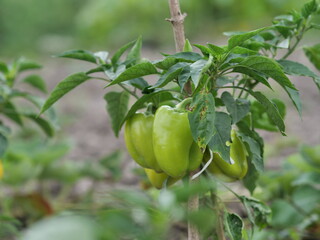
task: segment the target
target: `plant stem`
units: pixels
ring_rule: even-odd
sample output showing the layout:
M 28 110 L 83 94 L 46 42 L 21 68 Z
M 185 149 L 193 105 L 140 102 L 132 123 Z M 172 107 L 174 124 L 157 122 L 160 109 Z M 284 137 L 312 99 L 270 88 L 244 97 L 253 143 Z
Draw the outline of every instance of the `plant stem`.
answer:
M 187 15 L 186 13 L 181 13 L 180 7 L 179 0 L 169 0 L 169 5 L 171 18 L 165 20 L 171 22 L 173 28 L 175 44 L 176 52 L 182 52 L 185 44 L 184 22 L 184 20 Z M 185 92 L 190 96 L 191 96 L 192 92 L 191 84 L 189 80 L 185 85 L 184 88 Z

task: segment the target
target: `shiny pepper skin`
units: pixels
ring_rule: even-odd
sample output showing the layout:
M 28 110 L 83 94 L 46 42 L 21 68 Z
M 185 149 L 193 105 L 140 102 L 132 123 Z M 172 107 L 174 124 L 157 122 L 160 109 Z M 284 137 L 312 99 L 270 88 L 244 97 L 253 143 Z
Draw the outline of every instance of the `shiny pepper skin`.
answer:
M 149 168 L 153 169 L 158 172 L 162 171 L 157 163 L 156 158 L 154 154 L 154 150 L 152 140 L 152 132 L 154 119 L 154 115 L 147 115 L 143 113 L 135 113 L 132 117 L 127 120 L 125 126 L 125 134 L 124 132 L 126 146 L 130 155 L 136 162 L 136 163 L 145 168 Z
M 198 168 L 201 163 L 203 156 L 203 154 L 198 146 L 194 141 L 192 137 L 188 118 L 188 114 L 185 110 L 173 108 L 169 106 L 163 106 L 159 107 L 155 114 L 153 133 L 153 144 L 155 156 L 160 167 L 165 173 L 174 178 L 179 178 L 185 175 L 188 171 L 192 171 Z
M 158 173 L 151 169 L 148 169 L 144 168 L 145 172 L 152 186 L 158 189 L 160 189 L 162 188 L 164 183 L 166 180 L 168 181 L 167 186 L 169 186 L 173 184 L 180 179 L 174 179 L 169 177 L 167 174 L 163 173 Z
M 218 153 L 213 153 L 213 157 L 212 161 L 208 167 L 208 171 L 223 181 L 228 182 L 233 182 L 242 179 L 246 174 L 248 170 L 247 155 L 246 149 L 243 143 L 239 138 L 234 130 L 232 130 L 231 134 L 230 155 L 230 160 L 232 164 L 227 163 L 222 159 Z M 207 150 L 204 157 L 206 163 L 210 158 L 210 154 Z

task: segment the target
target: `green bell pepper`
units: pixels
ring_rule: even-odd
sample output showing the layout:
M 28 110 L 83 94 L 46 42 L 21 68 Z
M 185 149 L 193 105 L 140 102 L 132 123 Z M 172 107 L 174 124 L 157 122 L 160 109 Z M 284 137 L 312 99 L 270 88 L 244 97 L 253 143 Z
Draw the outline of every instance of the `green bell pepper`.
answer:
M 162 106 L 158 108 L 155 114 L 153 133 L 153 144 L 155 156 L 160 167 L 165 173 L 174 178 L 179 178 L 185 175 L 189 171 L 194 171 L 200 166 L 203 156 L 202 152 L 195 141 L 194 141 L 192 136 L 188 118 L 188 113 L 184 106 L 191 100 L 186 99 L 174 108 L 167 106 Z
M 154 150 L 152 141 L 152 137 L 153 133 L 152 132 L 154 119 L 154 115 L 150 114 L 136 113 L 126 121 L 124 134 L 126 146 L 130 155 L 134 159 L 136 163 L 145 168 L 153 169 L 157 172 L 162 172 L 157 162 L 154 154 Z
M 231 164 L 224 161 L 218 153 L 213 153 L 213 157 L 212 161 L 208 167 L 208 171 L 223 181 L 227 182 L 231 182 L 236 181 L 243 178 L 246 174 L 248 170 L 247 156 L 247 152 L 245 147 L 243 143 L 237 135 L 233 129 L 231 133 L 230 154 L 230 158 Z M 210 154 L 207 148 L 204 158 L 204 162 L 207 162 L 210 158 Z

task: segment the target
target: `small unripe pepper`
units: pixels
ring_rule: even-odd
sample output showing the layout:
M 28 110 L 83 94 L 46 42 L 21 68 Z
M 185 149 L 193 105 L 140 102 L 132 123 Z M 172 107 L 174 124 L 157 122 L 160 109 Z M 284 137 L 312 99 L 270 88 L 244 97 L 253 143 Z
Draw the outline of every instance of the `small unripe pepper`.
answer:
M 154 150 L 153 146 L 152 137 L 153 131 L 152 133 L 154 119 L 154 115 L 150 114 L 139 113 L 135 113 L 133 116 L 126 121 L 124 134 L 126 146 L 131 157 L 141 166 L 145 168 L 149 168 L 153 169 L 158 172 L 162 171 L 157 163 L 156 158 L 154 154 Z
M 165 181 L 167 180 L 167 186 L 169 186 L 173 184 L 180 179 L 174 179 L 169 176 L 165 173 L 158 173 L 151 169 L 148 169 L 144 168 L 145 172 L 152 186 L 158 189 L 160 189 L 162 188 Z
M 223 181 L 227 182 L 231 182 L 239 180 L 243 178 L 246 174 L 248 170 L 247 156 L 247 152 L 245 147 L 243 143 L 237 135 L 233 129 L 231 133 L 230 154 L 230 158 L 231 164 L 224 161 L 218 153 L 213 153 L 213 157 L 212 161 L 208 167 L 208 171 Z M 210 155 L 208 150 L 205 151 L 204 161 L 206 162 L 210 159 Z
M 203 154 L 197 144 L 193 139 L 190 128 L 188 117 L 188 113 L 185 107 L 191 100 L 186 99 L 174 108 L 167 106 L 162 106 L 158 108 L 155 114 L 153 133 L 153 144 L 155 156 L 160 167 L 166 174 L 174 178 L 179 178 L 185 175 L 189 171 L 196 170 L 202 162 Z

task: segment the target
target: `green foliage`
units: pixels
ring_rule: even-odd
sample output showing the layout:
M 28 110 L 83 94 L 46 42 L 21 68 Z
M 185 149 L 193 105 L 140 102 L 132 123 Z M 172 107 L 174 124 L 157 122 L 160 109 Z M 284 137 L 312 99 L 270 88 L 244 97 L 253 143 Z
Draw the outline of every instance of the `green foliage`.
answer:
M 311 238 L 318 236 L 319 232 L 317 229 L 320 223 L 320 215 L 319 208 L 320 194 L 317 188 L 319 184 L 320 170 L 319 160 L 320 158 L 320 146 L 300 146 L 300 152 L 290 155 L 283 163 L 281 169 L 263 173 L 258 182 L 258 187 L 255 196 L 266 201 L 270 202 L 272 213 L 272 217 L 270 222 L 272 229 L 262 231 L 269 234 L 277 232 L 282 232 L 282 234 L 277 236 L 275 239 L 279 240 L 288 238 L 291 234 L 295 233 L 298 237 L 305 235 Z M 264 234 L 260 232 L 258 236 Z
M 22 72 L 41 68 L 41 65 L 35 62 L 22 58 L 20 58 L 7 65 L 4 61 L 0 63 L 0 115 L 5 117 L 21 127 L 24 127 L 24 122 L 27 118 L 37 124 L 43 131 L 46 135 L 50 137 L 54 135 L 54 130 L 55 114 L 53 110 L 48 111 L 45 117 L 38 117 L 38 112 L 41 108 L 44 100 L 36 95 L 27 92 L 15 86 L 19 85 L 19 80 L 24 86 L 28 85 L 41 92 L 46 92 L 46 85 L 41 76 L 35 74 L 27 75 L 20 81 L 19 77 Z M 4 154 L 8 145 L 8 138 L 10 134 L 10 128 L 7 126 L 6 119 L 0 119 L 0 140 L 1 144 L 0 149 L 0 157 Z M 16 98 L 22 98 L 25 103 L 18 102 Z M 35 107 L 31 108 L 25 102 L 29 102 Z

